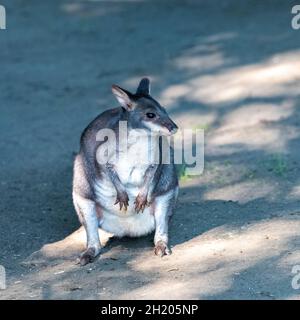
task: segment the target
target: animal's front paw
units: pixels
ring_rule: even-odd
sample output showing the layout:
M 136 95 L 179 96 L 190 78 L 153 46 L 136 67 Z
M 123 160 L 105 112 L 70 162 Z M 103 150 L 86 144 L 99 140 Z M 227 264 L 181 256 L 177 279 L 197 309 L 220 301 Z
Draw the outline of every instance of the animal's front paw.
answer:
M 96 250 L 93 248 L 88 248 L 87 250 L 82 253 L 79 259 L 78 263 L 82 266 L 87 265 L 85 264 L 91 263 L 93 262 L 96 256 Z
M 135 210 L 138 214 L 141 210 L 143 212 L 146 206 L 149 206 L 150 204 L 147 199 L 147 195 L 145 195 L 140 193 L 136 198 L 134 204 L 135 202 Z
M 168 246 L 164 241 L 161 240 L 159 241 L 155 244 L 154 252 L 156 256 L 157 255 L 161 257 L 163 257 L 165 255 L 170 255 L 171 253 L 171 251 Z
M 119 203 L 119 204 L 120 212 L 124 206 L 124 209 L 126 212 L 129 205 L 129 199 L 127 194 L 124 190 L 124 192 L 118 193 L 117 196 L 116 200 L 115 205 Z

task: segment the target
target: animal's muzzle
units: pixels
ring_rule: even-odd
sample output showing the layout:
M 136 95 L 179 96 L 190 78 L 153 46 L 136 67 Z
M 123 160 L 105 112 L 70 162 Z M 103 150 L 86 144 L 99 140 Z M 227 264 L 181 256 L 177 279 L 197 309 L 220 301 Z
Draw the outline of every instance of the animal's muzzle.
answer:
M 175 134 L 177 132 L 178 128 L 178 127 L 170 118 L 170 122 L 167 123 L 166 126 L 169 131 L 171 134 Z

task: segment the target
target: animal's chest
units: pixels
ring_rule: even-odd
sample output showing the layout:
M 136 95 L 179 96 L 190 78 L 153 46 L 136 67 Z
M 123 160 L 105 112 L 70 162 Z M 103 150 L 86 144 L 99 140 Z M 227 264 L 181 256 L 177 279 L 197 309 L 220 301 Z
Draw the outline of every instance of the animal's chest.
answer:
M 95 189 L 98 201 L 102 208 L 102 217 L 99 222 L 100 226 L 105 230 L 110 232 L 118 236 L 138 236 L 146 234 L 150 232 L 154 229 L 154 218 L 152 209 L 148 206 L 143 213 L 136 214 L 134 202 L 144 181 L 146 169 L 157 160 L 158 145 L 149 138 L 134 131 L 129 134 L 126 148 L 121 148 L 125 146 L 119 146 L 116 151 L 110 154 L 110 161 L 113 165 L 123 186 L 125 187 L 129 200 L 129 205 L 126 212 L 119 210 L 119 206 L 115 204 L 116 196 L 116 190 L 109 178 L 96 182 Z
M 145 173 L 147 169 L 151 164 L 155 163 L 157 156 L 158 148 L 154 141 L 150 137 L 145 135 L 141 135 L 134 131 L 129 133 L 127 144 L 126 148 L 119 147 L 114 156 L 116 160 L 115 161 L 115 169 L 122 183 L 126 187 L 137 187 L 141 186 L 144 180 Z

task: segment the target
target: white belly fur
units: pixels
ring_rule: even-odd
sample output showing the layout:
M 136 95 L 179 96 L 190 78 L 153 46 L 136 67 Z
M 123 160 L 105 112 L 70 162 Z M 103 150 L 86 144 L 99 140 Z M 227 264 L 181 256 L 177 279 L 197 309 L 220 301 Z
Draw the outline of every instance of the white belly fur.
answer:
M 130 215 L 127 213 L 122 212 L 123 216 L 118 216 L 113 214 L 109 212 L 104 212 L 104 216 L 102 222 L 100 222 L 100 227 L 118 237 L 128 236 L 133 237 L 137 237 L 151 233 L 155 228 L 155 224 L 154 217 L 151 213 L 149 209 L 146 210 L 142 213 L 135 213 Z
M 97 198 L 102 208 L 102 218 L 99 222 L 100 227 L 118 237 L 127 236 L 137 237 L 151 233 L 155 228 L 155 222 L 153 213 L 150 207 L 145 208 L 144 212 L 136 213 L 134 202 L 141 186 L 143 182 L 145 172 L 149 165 L 150 164 L 136 164 L 136 154 L 133 148 L 129 154 L 129 158 L 124 158 L 119 153 L 119 160 L 114 164 L 119 177 L 127 192 L 129 199 L 129 206 L 126 212 L 124 210 L 120 211 L 119 208 L 119 204 L 115 205 L 116 197 L 116 190 L 110 180 L 106 179 L 96 184 L 95 187 Z M 147 145 L 141 136 L 138 141 L 134 141 L 134 148 L 140 152 Z M 154 150 L 150 150 L 150 154 L 154 155 Z M 133 139 L 137 139 L 135 135 Z
M 98 224 L 104 230 L 113 234 L 118 237 L 129 236 L 135 237 L 148 234 L 154 230 L 155 226 L 154 216 L 150 207 L 145 208 L 144 212 L 136 213 L 134 202 L 138 192 L 138 188 L 128 188 L 126 189 L 129 199 L 129 205 L 126 212 L 123 208 L 122 212 L 119 209 L 119 204 L 115 205 L 116 197 L 116 193 L 112 186 L 102 182 L 101 184 L 97 184 L 96 192 L 98 200 L 102 208 L 102 217 Z

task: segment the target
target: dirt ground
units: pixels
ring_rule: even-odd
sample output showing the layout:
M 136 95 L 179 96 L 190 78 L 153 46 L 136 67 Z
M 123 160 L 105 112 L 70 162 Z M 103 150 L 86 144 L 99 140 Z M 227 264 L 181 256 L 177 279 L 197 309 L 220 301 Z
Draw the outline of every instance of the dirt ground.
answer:
M 7 30 L 0 30 L 0 147 L 1 153 L 0 200 L 0 264 L 6 267 L 8 289 L 0 291 L 0 299 L 285 299 L 300 299 L 300 291 L 292 288 L 292 267 L 300 263 L 300 109 L 300 31 L 291 29 L 291 1 L 147 1 L 1 0 L 7 11 Z M 81 268 L 74 262 L 84 245 L 84 236 L 74 211 L 71 196 L 72 162 L 79 145 L 79 137 L 85 126 L 100 112 L 117 104 L 109 89 L 113 82 L 134 91 L 139 78 L 146 75 L 153 80 L 152 93 L 167 109 L 179 126 L 205 129 L 205 168 L 202 176 L 194 178 L 182 176 L 179 203 L 170 228 L 170 243 L 174 254 L 161 259 L 153 255 L 152 236 L 136 239 L 109 240 L 99 260 Z

